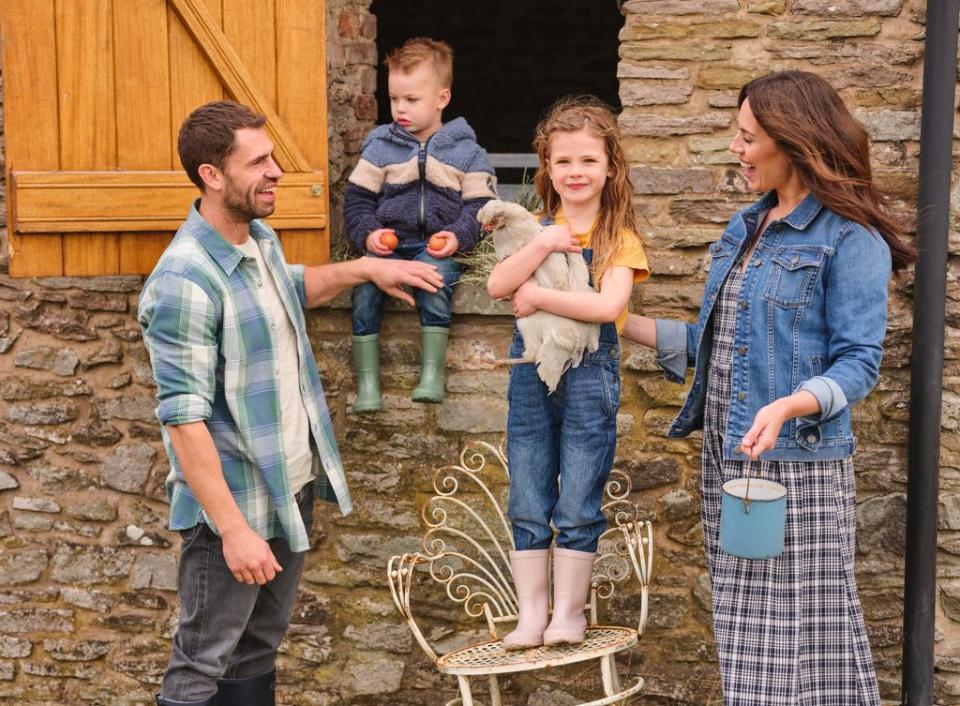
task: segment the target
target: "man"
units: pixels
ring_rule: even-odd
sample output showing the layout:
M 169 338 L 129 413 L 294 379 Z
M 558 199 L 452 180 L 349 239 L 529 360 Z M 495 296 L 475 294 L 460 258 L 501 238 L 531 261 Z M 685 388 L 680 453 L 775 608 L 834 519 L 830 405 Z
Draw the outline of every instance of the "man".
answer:
M 367 258 L 351 262 L 308 267 L 286 265 L 277 235 L 261 220 L 274 212 L 277 184 L 282 175 L 262 118 L 236 102 L 220 101 L 199 107 L 182 124 L 178 144 L 181 163 L 201 194 L 145 284 L 140 299 L 139 316 L 158 388 L 158 415 L 172 469 L 167 480 L 171 529 L 180 530 L 182 541 L 178 581 L 181 615 L 170 662 L 157 699 L 159 705 L 273 706 L 275 653 L 288 627 L 308 543 L 313 495 L 338 502 L 342 513 L 351 511 L 350 499 L 318 373 L 306 333 L 304 310 L 331 300 L 339 291 L 369 280 L 393 296 L 413 304 L 402 284 L 434 292 L 444 283 L 434 267 L 425 263 Z

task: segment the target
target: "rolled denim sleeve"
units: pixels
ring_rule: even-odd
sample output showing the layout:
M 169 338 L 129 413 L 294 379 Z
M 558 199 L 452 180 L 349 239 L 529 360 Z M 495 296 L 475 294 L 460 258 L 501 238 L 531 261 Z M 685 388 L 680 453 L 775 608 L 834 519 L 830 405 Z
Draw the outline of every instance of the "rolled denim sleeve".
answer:
M 657 353 L 656 362 L 664 371 L 666 379 L 679 383 L 683 383 L 685 378 L 686 370 L 695 360 L 695 326 L 682 321 L 666 319 L 656 319 L 655 324 Z
M 166 273 L 150 281 L 141 298 L 138 317 L 143 329 L 144 341 L 150 356 L 157 388 L 158 405 L 156 413 L 161 424 L 179 425 L 197 421 L 205 421 L 210 418 L 216 385 L 216 372 L 219 350 L 216 333 L 217 307 L 203 287 L 180 274 Z
M 826 422 L 843 412 L 846 407 L 864 398 L 876 385 L 883 353 L 883 344 L 886 328 L 888 292 L 887 287 L 891 272 L 891 258 L 889 248 L 880 235 L 858 224 L 852 224 L 839 239 L 836 252 L 825 274 L 826 325 L 828 340 L 828 360 L 832 362 L 820 375 L 802 383 L 798 389 L 806 389 L 817 398 L 821 408 L 817 423 Z
M 817 414 L 801 417 L 800 421 L 807 425 L 815 425 L 829 421 L 840 415 L 849 404 L 845 394 L 839 384 L 827 376 L 815 376 L 799 384 L 796 391 L 806 391 L 813 395 L 817 401 L 820 410 Z

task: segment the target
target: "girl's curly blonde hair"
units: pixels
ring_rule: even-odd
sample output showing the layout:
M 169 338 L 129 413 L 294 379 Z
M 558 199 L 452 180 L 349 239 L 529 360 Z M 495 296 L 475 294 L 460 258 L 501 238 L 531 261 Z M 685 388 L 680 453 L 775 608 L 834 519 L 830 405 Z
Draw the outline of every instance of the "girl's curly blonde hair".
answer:
M 554 218 L 561 206 L 560 196 L 553 187 L 549 177 L 550 138 L 556 132 L 575 132 L 585 129 L 603 141 L 609 164 L 610 173 L 603 187 L 598 222 L 591 238 L 593 257 L 591 268 L 595 286 L 599 287 L 600 278 L 609 267 L 623 245 L 625 229 L 639 236 L 639 228 L 633 205 L 634 189 L 629 177 L 629 169 L 615 114 L 610 107 L 592 95 L 580 95 L 562 98 L 553 105 L 535 130 L 533 145 L 538 154 L 539 165 L 533 181 L 543 204 L 543 214 Z

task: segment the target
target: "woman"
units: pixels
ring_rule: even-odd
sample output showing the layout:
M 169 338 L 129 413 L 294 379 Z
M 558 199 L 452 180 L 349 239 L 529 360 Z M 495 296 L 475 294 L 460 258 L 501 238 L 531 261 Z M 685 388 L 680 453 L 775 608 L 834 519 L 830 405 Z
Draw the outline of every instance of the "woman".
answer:
M 623 335 L 655 349 L 668 378 L 682 384 L 687 366 L 695 366 L 692 389 L 669 434 L 678 438 L 702 427 L 702 520 L 713 592 L 713 616 L 726 706 L 803 704 L 809 706 L 880 704 L 878 689 L 854 577 L 855 494 L 850 406 L 867 395 L 877 381 L 886 322 L 887 283 L 892 269 L 898 273 L 915 258 L 913 250 L 898 239 L 901 229 L 872 179 L 867 135 L 826 81 L 811 73 L 788 70 L 748 82 L 739 95 L 738 131 L 729 148 L 738 156 L 749 189 L 764 197 L 732 218 L 721 239 L 710 247 L 712 260 L 697 324 L 630 316 Z M 722 483 L 750 473 L 780 482 L 788 489 L 785 548 L 779 558 L 747 561 L 719 549 L 720 496 Z

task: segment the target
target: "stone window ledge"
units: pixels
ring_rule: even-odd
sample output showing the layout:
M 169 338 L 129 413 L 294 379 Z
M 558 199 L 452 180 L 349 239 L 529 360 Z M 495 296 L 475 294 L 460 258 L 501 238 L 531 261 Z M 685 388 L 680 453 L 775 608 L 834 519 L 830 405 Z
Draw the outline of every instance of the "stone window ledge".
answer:
M 508 300 L 495 302 L 489 297 L 484 286 L 474 283 L 461 283 L 454 287 L 453 314 L 465 314 L 487 316 L 513 316 L 512 309 Z M 347 289 L 321 308 L 342 309 L 350 309 L 350 290 Z M 388 298 L 385 307 L 385 311 L 410 311 L 407 305 L 392 298 Z

